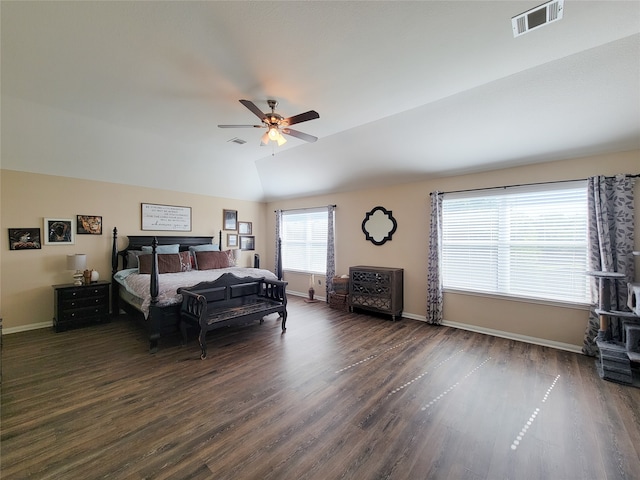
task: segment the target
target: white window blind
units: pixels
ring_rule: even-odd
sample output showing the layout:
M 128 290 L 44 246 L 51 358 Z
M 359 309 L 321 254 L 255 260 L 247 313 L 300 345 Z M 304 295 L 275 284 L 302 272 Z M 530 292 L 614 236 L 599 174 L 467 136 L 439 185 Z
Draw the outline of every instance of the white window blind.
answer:
M 493 293 L 547 300 L 589 303 L 587 271 L 587 199 L 586 182 L 581 181 L 450 194 L 445 194 L 443 200 L 443 233 L 442 260 L 444 288 Z
M 324 274 L 326 270 L 328 216 L 326 208 L 318 210 L 314 209 L 286 211 L 282 213 L 281 238 L 282 264 L 284 270 L 289 270 Z

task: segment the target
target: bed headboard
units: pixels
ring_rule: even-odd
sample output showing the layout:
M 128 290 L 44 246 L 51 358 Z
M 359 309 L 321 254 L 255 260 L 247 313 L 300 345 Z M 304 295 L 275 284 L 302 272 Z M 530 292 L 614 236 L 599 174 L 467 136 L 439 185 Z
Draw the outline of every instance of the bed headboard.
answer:
M 129 250 L 141 250 L 143 246 L 151 246 L 155 239 L 158 245 L 167 245 L 180 244 L 179 251 L 186 251 L 192 246 L 207 244 L 213 244 L 214 237 L 210 236 L 181 236 L 169 235 L 165 236 L 159 235 L 134 235 L 128 236 L 128 246 L 122 250 L 118 250 L 117 245 L 117 228 L 114 226 L 113 233 L 112 260 L 112 270 L 114 275 L 118 269 L 119 257 L 125 259 Z M 222 231 L 219 231 L 218 238 L 218 249 L 221 250 L 222 240 Z

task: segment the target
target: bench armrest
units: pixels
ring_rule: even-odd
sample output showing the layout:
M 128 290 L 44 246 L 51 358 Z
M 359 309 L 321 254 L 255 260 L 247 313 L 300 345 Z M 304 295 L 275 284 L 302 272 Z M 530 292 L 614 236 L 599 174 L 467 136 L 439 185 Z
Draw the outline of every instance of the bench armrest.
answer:
M 286 287 L 288 284 L 288 282 L 278 280 L 268 279 L 264 278 L 262 282 L 263 283 L 262 290 L 260 294 L 261 296 L 283 303 L 285 306 L 287 302 L 286 291 Z
M 205 296 L 192 292 L 182 287 L 177 290 L 177 293 L 182 295 L 183 299 L 181 307 L 181 314 L 185 314 L 192 317 L 193 319 L 198 321 L 202 318 L 206 318 L 207 314 L 207 301 Z

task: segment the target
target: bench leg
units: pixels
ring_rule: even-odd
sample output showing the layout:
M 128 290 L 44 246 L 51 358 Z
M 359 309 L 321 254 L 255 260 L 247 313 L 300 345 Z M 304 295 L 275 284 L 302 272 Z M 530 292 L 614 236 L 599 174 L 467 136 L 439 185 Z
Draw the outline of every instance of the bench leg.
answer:
M 201 328 L 199 336 L 199 342 L 201 349 L 201 359 L 205 359 L 207 354 L 206 349 L 206 330 Z
M 187 345 L 188 341 L 187 331 L 187 327 L 186 322 L 182 321 L 181 321 L 179 326 L 182 338 L 182 345 L 185 346 Z
M 280 314 L 282 319 L 281 324 L 281 328 L 283 332 L 286 331 L 286 324 L 287 314 L 286 310 Z

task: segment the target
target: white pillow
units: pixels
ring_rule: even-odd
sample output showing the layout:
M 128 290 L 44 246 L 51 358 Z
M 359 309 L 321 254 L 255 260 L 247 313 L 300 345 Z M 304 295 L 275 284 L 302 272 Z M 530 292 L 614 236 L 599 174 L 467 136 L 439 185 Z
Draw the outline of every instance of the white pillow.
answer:
M 159 254 L 168 254 L 175 253 L 175 254 L 179 253 L 179 249 L 180 245 L 178 244 L 171 245 L 158 245 L 156 248 L 156 252 Z M 152 253 L 152 246 L 142 246 L 142 252 L 147 253 Z
M 218 245 L 210 244 L 201 244 L 203 245 L 190 246 L 189 249 L 190 252 L 194 252 L 213 251 L 219 251 L 219 247 Z

